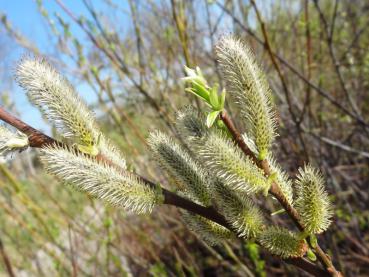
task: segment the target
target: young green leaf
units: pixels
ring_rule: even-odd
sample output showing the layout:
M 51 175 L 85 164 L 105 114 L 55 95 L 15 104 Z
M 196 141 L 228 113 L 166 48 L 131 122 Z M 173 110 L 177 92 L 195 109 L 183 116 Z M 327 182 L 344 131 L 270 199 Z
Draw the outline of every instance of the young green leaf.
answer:
M 206 120 L 206 124 L 208 128 L 212 127 L 212 126 L 217 118 L 220 112 L 221 111 L 213 111 L 209 113 Z
M 210 89 L 209 101 L 213 110 L 218 110 L 219 108 L 218 91 L 218 85 L 215 85 L 214 87 Z

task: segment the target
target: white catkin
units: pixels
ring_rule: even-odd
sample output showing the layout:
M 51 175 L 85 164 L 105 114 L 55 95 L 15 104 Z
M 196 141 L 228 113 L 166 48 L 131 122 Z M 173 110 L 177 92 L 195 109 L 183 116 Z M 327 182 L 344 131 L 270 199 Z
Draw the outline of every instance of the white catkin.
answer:
M 227 87 L 228 91 L 238 104 L 245 119 L 247 124 L 247 129 L 251 131 L 249 134 L 254 140 L 260 154 L 259 158 L 264 159 L 267 155 L 274 139 L 276 135 L 276 124 L 275 115 L 272 108 L 271 93 L 268 83 L 263 73 L 256 62 L 251 50 L 241 41 L 231 36 L 224 36 L 218 43 L 216 47 L 216 52 L 219 63 L 227 82 Z
M 256 238 L 262 230 L 265 222 L 261 211 L 253 202 L 250 198 L 245 195 L 241 193 L 237 193 L 226 187 L 219 181 L 214 183 L 214 190 L 215 202 L 220 211 L 225 217 L 229 223 L 237 232 L 239 236 L 248 239 Z
M 296 208 L 304 224 L 305 230 L 309 233 L 319 234 L 327 230 L 330 225 L 332 220 L 333 212 L 329 197 L 324 187 L 324 180 L 322 174 L 316 169 L 308 165 L 299 169 L 299 173 L 296 182 L 296 190 L 297 194 L 296 203 Z
M 295 258 L 303 256 L 307 250 L 307 246 L 303 239 L 299 239 L 297 234 L 292 232 L 287 229 L 280 227 L 272 226 L 265 229 L 260 236 L 259 241 L 261 245 L 273 254 L 285 259 L 288 258 Z
M 147 213 L 151 212 L 154 206 L 162 202 L 162 194 L 159 188 L 153 188 L 144 183 L 136 176 L 129 172 L 119 170 L 115 167 L 109 165 L 98 161 L 94 158 L 73 150 L 55 146 L 49 146 L 41 150 L 41 159 L 45 166 L 48 172 L 56 176 L 68 184 L 97 198 L 104 200 L 113 205 L 122 206 L 127 210 L 136 213 Z
M 205 140 L 201 140 L 198 147 L 199 158 L 204 162 L 209 170 L 210 170 L 228 186 L 232 189 L 239 190 L 248 193 L 266 192 L 269 187 L 269 183 L 263 172 L 250 158 L 246 156 L 223 134 L 214 130 L 209 133 Z
M 20 61 L 16 69 L 16 79 L 20 86 L 25 89 L 29 100 L 38 107 L 43 114 L 51 123 L 55 125 L 60 134 L 67 138 L 77 139 L 78 145 L 96 148 L 97 153 L 101 153 L 107 158 L 124 169 L 126 168 L 126 163 L 120 152 L 101 133 L 95 121 L 94 116 L 85 103 L 76 92 L 70 83 L 49 64 L 43 58 L 36 58 L 26 57 Z
M 215 245 L 219 244 L 223 241 L 232 237 L 232 233 L 226 228 L 214 222 L 200 216 L 191 213 L 186 211 L 181 211 L 182 217 L 186 224 L 189 229 L 197 235 L 205 242 L 210 245 Z
M 148 141 L 151 149 L 155 157 L 159 163 L 176 181 L 180 183 L 183 188 L 190 194 L 191 199 L 195 199 L 205 206 L 210 205 L 209 186 L 208 180 L 211 179 L 203 168 L 178 144 L 174 142 L 172 138 L 163 133 L 158 131 L 151 133 Z
M 5 157 L 12 154 L 13 153 L 22 151 L 28 148 L 29 144 L 28 138 L 26 134 L 22 133 L 19 131 L 13 131 L 4 126 L 0 125 L 0 156 L 1 156 Z

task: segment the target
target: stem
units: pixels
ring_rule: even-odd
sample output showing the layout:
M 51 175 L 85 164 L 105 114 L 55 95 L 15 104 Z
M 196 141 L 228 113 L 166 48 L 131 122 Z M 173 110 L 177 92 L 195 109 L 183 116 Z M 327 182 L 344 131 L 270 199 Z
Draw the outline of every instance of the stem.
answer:
M 264 172 L 268 177 L 271 173 L 270 167 L 267 160 L 258 161 L 256 157 L 248 147 L 243 140 L 241 135 L 234 125 L 232 121 L 225 110 L 223 110 L 220 115 L 221 120 L 222 120 L 229 130 L 234 140 L 246 156 L 250 157 L 257 164 L 259 168 L 263 169 Z M 273 181 L 269 191 L 279 202 L 286 211 L 289 216 L 293 221 L 300 231 L 304 231 L 304 226 L 296 209 L 292 206 L 290 204 L 285 196 L 281 190 L 277 182 Z M 340 272 L 336 270 L 329 256 L 322 250 L 318 244 L 314 250 L 315 250 L 318 258 L 322 263 L 328 273 L 332 276 L 343 276 Z

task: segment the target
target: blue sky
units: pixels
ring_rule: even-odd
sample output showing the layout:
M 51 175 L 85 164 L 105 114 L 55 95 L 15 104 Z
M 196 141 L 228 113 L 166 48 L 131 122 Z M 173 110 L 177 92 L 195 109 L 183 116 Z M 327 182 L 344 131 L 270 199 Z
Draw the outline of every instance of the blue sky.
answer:
M 5 14 L 12 26 L 36 45 L 43 53 L 59 57 L 55 49 L 55 40 L 45 20 L 39 12 L 36 1 L 32 0 L 0 0 L 0 15 Z M 27 51 L 5 39 L 5 44 L 12 46 L 6 48 L 6 54 L 0 61 L 0 70 L 10 68 L 8 72 L 0 72 L 0 80 L 2 80 L 2 84 L 0 84 L 0 92 L 5 90 L 9 91 L 10 96 L 15 103 L 17 109 L 20 113 L 22 119 L 32 126 L 47 132 L 49 131 L 49 127 L 42 119 L 37 109 L 30 105 L 22 89 L 13 81 L 4 83 L 5 75 L 8 82 L 10 73 L 13 69 L 15 64 Z M 54 17 L 55 13 L 59 14 L 64 18 L 66 22 L 70 22 L 70 20 L 54 0 L 47 0 L 42 2 L 50 17 Z M 77 15 L 83 15 L 87 17 L 87 12 L 81 0 L 64 0 L 63 3 Z M 79 83 L 72 79 L 71 82 L 75 84 L 77 89 L 84 98 L 90 103 L 96 99 L 87 85 Z M 86 37 L 78 26 L 71 24 L 71 30 L 74 36 L 81 38 Z M 96 10 L 103 10 L 104 8 L 100 1 L 92 1 Z M 0 36 L 5 36 L 5 32 L 0 30 Z M 62 60 L 68 65 L 68 60 Z

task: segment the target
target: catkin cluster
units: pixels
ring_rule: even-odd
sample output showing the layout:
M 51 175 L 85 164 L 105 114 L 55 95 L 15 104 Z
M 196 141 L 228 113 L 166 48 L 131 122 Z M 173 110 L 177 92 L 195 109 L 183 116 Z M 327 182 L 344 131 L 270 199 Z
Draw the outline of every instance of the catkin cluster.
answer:
M 190 188 L 193 193 L 185 194 L 189 198 L 198 202 L 197 195 L 203 195 L 207 190 L 212 204 L 227 220 L 232 231 L 244 239 L 254 239 L 273 254 L 285 258 L 302 257 L 308 249 L 305 237 L 326 231 L 331 221 L 332 211 L 328 195 L 325 191 L 322 177 L 318 171 L 310 166 L 300 169 L 294 187 L 293 182 L 278 164 L 272 153 L 272 145 L 277 135 L 276 121 L 270 88 L 250 49 L 241 41 L 231 36 L 221 38 L 216 47 L 216 53 L 226 84 L 226 90 L 237 104 L 243 117 L 247 132 L 241 136 L 245 143 L 258 160 L 268 164 L 271 172 L 269 176 L 255 163 L 255 159 L 244 154 L 231 138 L 227 129 L 221 124 L 208 124 L 208 120 L 215 110 L 210 97 L 214 97 L 214 89 L 218 86 L 210 87 L 200 69 L 185 71 L 190 75 L 183 80 L 190 86 L 187 90 L 201 99 L 212 108 L 206 120 L 204 115 L 188 107 L 178 113 L 176 125 L 178 131 L 190 152 L 185 155 L 187 159 L 181 159 L 181 168 L 196 163 L 196 169 L 209 180 L 203 183 L 190 180 L 186 174 L 181 179 L 188 179 L 184 190 Z M 280 188 L 286 203 L 296 209 L 300 215 L 304 228 L 304 232 L 292 232 L 284 227 L 271 224 L 254 200 L 257 195 L 267 195 L 272 182 Z M 184 149 L 168 158 L 166 151 L 158 151 L 158 147 L 152 147 L 155 155 L 167 160 L 166 164 L 178 163 L 176 156 L 183 156 Z M 202 237 L 210 237 L 209 228 L 204 228 L 202 223 L 193 215 L 191 225 L 197 222 L 198 226 L 194 230 L 199 233 L 203 232 Z M 211 242 L 217 242 L 214 238 L 218 234 L 218 241 L 224 239 L 215 228 L 211 236 Z M 152 135 L 150 146 L 165 142 Z M 167 148 L 172 143 L 167 137 Z M 172 166 L 171 171 L 176 169 Z M 222 111 L 216 110 L 218 114 Z
M 175 183 L 178 194 L 200 205 L 214 209 L 224 217 L 229 226 L 222 226 L 208 219 L 186 211 L 182 212 L 183 219 L 194 232 L 208 243 L 215 244 L 236 236 L 248 240 L 254 240 L 275 255 L 285 258 L 302 257 L 308 249 L 306 238 L 325 231 L 331 223 L 332 210 L 328 195 L 325 190 L 323 177 L 317 170 L 308 165 L 299 170 L 294 187 L 292 181 L 278 164 L 272 153 L 272 145 L 277 135 L 276 123 L 270 88 L 250 49 L 243 42 L 231 36 L 221 38 L 216 47 L 217 56 L 227 87 L 218 96 L 218 85 L 210 87 L 199 68 L 193 69 L 185 68 L 188 76 L 183 79 L 189 84 L 187 90 L 201 99 L 211 110 L 207 116 L 191 107 L 187 107 L 177 113 L 176 128 L 184 146 L 163 132 L 157 131 L 150 133 L 148 144 L 155 158 Z M 29 99 L 57 129 L 66 141 L 63 145 L 49 145 L 41 150 L 41 159 L 47 170 L 68 184 L 95 197 L 137 213 L 150 212 L 157 204 L 164 203 L 163 194 L 159 186 L 148 184 L 141 178 L 127 170 L 125 161 L 121 154 L 100 131 L 89 108 L 78 96 L 72 86 L 51 66 L 42 59 L 27 57 L 20 62 L 16 71 L 16 80 L 25 90 Z M 304 230 L 300 232 L 293 232 L 282 226 L 273 225 L 265 213 L 255 200 L 267 196 L 272 183 L 279 188 L 287 205 L 296 209 L 299 214 Z M 231 138 L 229 131 L 221 122 L 226 90 L 237 103 L 248 131 L 242 135 L 243 140 L 254 156 L 246 155 Z M 6 154 L 25 149 L 29 145 L 27 136 L 0 126 L 0 154 Z M 268 164 L 271 172 L 267 175 L 258 162 Z
M 111 204 L 121 206 L 127 210 L 137 213 L 144 213 L 151 212 L 154 206 L 162 202 L 162 194 L 159 187 L 149 186 L 132 173 L 127 170 L 125 160 L 118 150 L 100 131 L 92 113 L 75 91 L 72 85 L 64 78 L 49 64 L 44 59 L 27 57 L 18 64 L 16 71 L 16 79 L 21 87 L 25 90 L 29 99 L 41 112 L 66 140 L 65 145 L 49 145 L 41 150 L 41 160 L 44 164 L 48 172 L 56 176 L 66 183 L 97 198 L 103 199 Z M 27 136 L 14 134 L 5 129 L 0 128 L 0 146 L 1 152 L 22 148 L 28 146 Z M 11 137 L 6 144 L 1 142 L 4 140 Z

